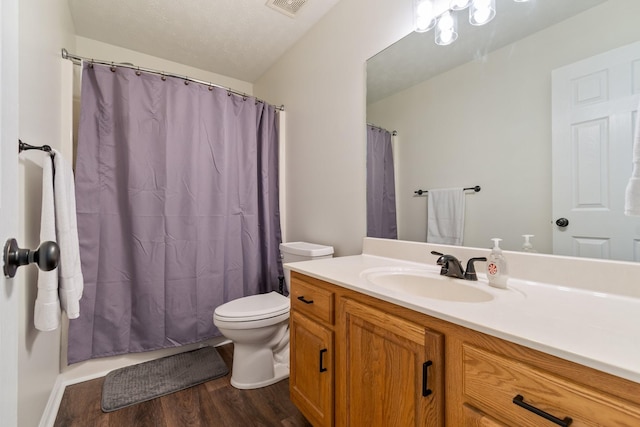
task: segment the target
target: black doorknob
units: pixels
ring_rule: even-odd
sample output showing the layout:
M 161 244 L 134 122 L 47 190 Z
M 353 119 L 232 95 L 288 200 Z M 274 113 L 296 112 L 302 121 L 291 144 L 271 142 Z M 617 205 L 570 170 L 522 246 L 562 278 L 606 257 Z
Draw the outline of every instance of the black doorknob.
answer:
M 563 228 L 568 226 L 569 224 L 569 220 L 566 218 L 558 218 L 555 223 L 558 227 L 562 227 Z
M 3 270 L 5 277 L 10 278 L 14 277 L 18 267 L 32 263 L 36 263 L 39 268 L 44 271 L 50 271 L 54 269 L 58 266 L 60 257 L 60 251 L 59 247 L 55 242 L 49 241 L 44 242 L 35 250 L 23 249 L 19 248 L 16 239 L 8 239 L 5 245 L 3 258 L 4 262 Z

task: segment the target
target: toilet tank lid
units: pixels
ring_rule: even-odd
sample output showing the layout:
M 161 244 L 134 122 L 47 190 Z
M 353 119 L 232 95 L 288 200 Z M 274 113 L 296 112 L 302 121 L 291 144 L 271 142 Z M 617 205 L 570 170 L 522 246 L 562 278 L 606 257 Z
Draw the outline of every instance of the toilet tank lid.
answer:
M 304 256 L 314 257 L 317 256 L 324 256 L 333 254 L 334 250 L 332 246 L 328 246 L 304 242 L 289 242 L 285 243 L 280 243 L 280 251 L 286 253 Z

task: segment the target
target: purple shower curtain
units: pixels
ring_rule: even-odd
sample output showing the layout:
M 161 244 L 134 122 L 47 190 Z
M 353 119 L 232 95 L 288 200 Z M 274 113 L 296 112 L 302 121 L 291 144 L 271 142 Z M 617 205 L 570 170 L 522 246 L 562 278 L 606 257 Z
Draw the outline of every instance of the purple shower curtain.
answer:
M 367 237 L 373 237 L 397 239 L 397 231 L 394 166 L 391 136 L 390 131 L 367 125 Z
M 220 335 L 212 321 L 213 310 L 219 305 L 235 298 L 276 289 L 282 270 L 278 246 L 281 240 L 278 198 L 278 134 L 276 109 L 253 98 L 243 98 L 221 89 L 173 78 L 122 68 L 111 71 L 110 67 L 84 63 L 83 70 L 76 176 L 77 213 L 82 266 L 85 282 L 79 318 L 69 322 L 68 364 L 91 358 L 177 346 L 200 341 Z

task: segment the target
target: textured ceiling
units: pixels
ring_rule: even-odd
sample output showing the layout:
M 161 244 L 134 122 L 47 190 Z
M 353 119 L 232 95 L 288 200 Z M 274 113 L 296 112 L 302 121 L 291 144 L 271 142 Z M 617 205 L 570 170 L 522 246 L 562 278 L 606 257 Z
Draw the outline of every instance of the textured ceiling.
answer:
M 308 0 L 293 19 L 266 6 L 266 0 L 68 0 L 77 35 L 158 57 L 252 83 L 256 80 L 327 12 L 340 0 Z M 117 60 L 117 58 L 98 58 L 106 60 Z

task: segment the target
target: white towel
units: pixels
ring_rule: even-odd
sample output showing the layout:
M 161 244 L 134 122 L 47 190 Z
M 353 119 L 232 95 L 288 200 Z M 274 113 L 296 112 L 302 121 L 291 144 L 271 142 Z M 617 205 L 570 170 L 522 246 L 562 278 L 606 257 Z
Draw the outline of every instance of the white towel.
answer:
M 465 206 L 464 188 L 452 188 L 450 189 L 436 189 L 428 191 L 428 210 L 427 233 L 427 242 L 460 246 L 463 242 Z
M 58 295 L 58 273 L 57 269 L 50 271 L 43 271 L 38 269 L 38 281 L 37 286 L 38 290 L 34 310 L 34 324 L 37 329 L 41 331 L 51 331 L 57 329 L 60 323 L 60 315 L 61 313 Z M 54 185 L 52 165 L 52 160 L 46 157 L 43 161 L 41 222 L 40 237 L 40 241 L 56 241 L 55 224 L 54 197 Z
M 55 204 L 56 234 L 60 248 L 60 264 L 58 268 L 59 286 L 59 295 L 62 309 L 66 311 L 68 319 L 73 319 L 80 316 L 79 301 L 82 296 L 84 282 L 81 267 L 77 226 L 74 177 L 71 164 L 66 161 L 58 151 L 52 150 L 54 154 L 54 194 Z
M 66 312 L 68 318 L 73 319 L 79 317 L 79 301 L 82 295 L 83 287 L 83 279 L 80 262 L 76 217 L 75 192 L 72 169 L 59 152 L 52 150 L 53 158 L 44 160 L 43 167 L 42 209 L 41 220 L 41 241 L 57 241 L 60 248 L 60 261 L 57 269 L 48 272 L 38 271 L 38 293 L 35 304 L 34 313 L 34 323 L 37 329 L 43 331 L 49 331 L 57 329 L 60 323 L 61 308 Z
M 630 216 L 640 216 L 640 107 L 639 105 L 636 115 L 636 122 L 633 146 L 633 170 L 625 191 L 625 215 Z

